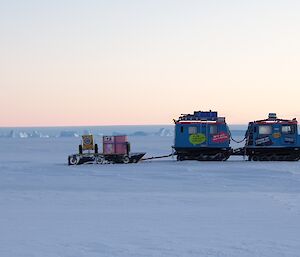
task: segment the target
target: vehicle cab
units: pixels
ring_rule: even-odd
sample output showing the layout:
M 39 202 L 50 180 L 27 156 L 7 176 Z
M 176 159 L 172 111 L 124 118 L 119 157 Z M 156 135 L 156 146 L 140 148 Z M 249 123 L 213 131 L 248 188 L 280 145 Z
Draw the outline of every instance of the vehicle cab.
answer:
M 245 147 L 247 155 L 251 158 L 248 159 L 259 160 L 297 160 L 300 156 L 300 137 L 298 134 L 298 124 L 296 119 L 289 120 L 287 119 L 279 119 L 275 113 L 270 113 L 267 119 L 249 122 L 248 127 L 246 134 L 246 143 Z
M 175 124 L 175 137 L 174 148 L 179 158 L 188 159 L 196 159 L 200 160 L 205 159 L 209 159 L 218 160 L 228 158 L 227 154 L 230 152 L 230 133 L 224 117 L 218 117 L 218 113 L 213 111 L 197 111 L 192 114 L 183 114 L 176 120 L 174 120 Z

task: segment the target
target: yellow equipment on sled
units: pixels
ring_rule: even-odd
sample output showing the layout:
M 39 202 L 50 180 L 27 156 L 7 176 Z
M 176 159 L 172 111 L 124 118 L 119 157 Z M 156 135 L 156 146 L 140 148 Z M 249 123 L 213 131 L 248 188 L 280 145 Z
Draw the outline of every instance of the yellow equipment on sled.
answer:
M 94 144 L 94 140 L 93 135 L 82 135 L 82 142 L 80 146 L 79 144 L 79 154 L 82 154 L 84 150 L 85 151 L 89 151 L 87 152 L 94 151 L 94 153 L 98 153 L 98 145 L 96 144 Z

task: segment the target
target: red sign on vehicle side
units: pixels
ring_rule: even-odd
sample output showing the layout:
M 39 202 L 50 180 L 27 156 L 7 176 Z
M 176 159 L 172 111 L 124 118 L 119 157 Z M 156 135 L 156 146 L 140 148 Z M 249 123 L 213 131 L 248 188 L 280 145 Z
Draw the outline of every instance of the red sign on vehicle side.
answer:
M 228 134 L 224 132 L 220 132 L 220 133 L 215 135 L 212 137 L 212 141 L 215 143 L 222 143 L 229 140 L 229 136 Z

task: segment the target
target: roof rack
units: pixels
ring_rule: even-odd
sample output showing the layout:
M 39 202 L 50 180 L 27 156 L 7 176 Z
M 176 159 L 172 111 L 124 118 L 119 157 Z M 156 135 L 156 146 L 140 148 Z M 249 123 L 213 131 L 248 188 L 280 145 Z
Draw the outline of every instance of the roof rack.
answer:
M 205 122 L 208 121 L 225 122 L 225 117 L 218 117 L 218 113 L 215 111 L 211 111 L 211 110 L 209 111 L 194 111 L 194 113 L 192 114 L 181 114 L 181 115 L 178 120 L 179 121 L 201 121 Z
M 277 118 L 277 117 L 276 113 L 269 113 L 268 117 L 267 119 L 257 120 L 253 122 L 258 123 L 262 122 L 269 123 L 267 122 L 277 123 L 297 123 L 296 117 L 291 120 L 285 119 L 281 119 Z

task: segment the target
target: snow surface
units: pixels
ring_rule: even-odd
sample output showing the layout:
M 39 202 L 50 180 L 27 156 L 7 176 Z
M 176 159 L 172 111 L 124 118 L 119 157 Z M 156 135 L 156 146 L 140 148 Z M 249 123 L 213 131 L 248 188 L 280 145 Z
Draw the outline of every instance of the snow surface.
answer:
M 242 257 L 264 256 L 275 257 L 300 257 L 300 162 L 246 162 L 237 157 L 230 159 L 226 162 L 199 162 L 195 161 L 177 162 L 172 158 L 133 164 L 67 166 L 67 155 L 76 152 L 80 138 L 50 138 L 14 139 L 0 138 L 0 256 L 17 257 L 50 257 L 54 256 L 75 257 L 125 257 L 130 256 L 143 257 L 159 256 Z M 148 156 L 171 153 L 172 137 L 151 136 L 143 137 L 131 137 L 133 151 L 148 151 Z

